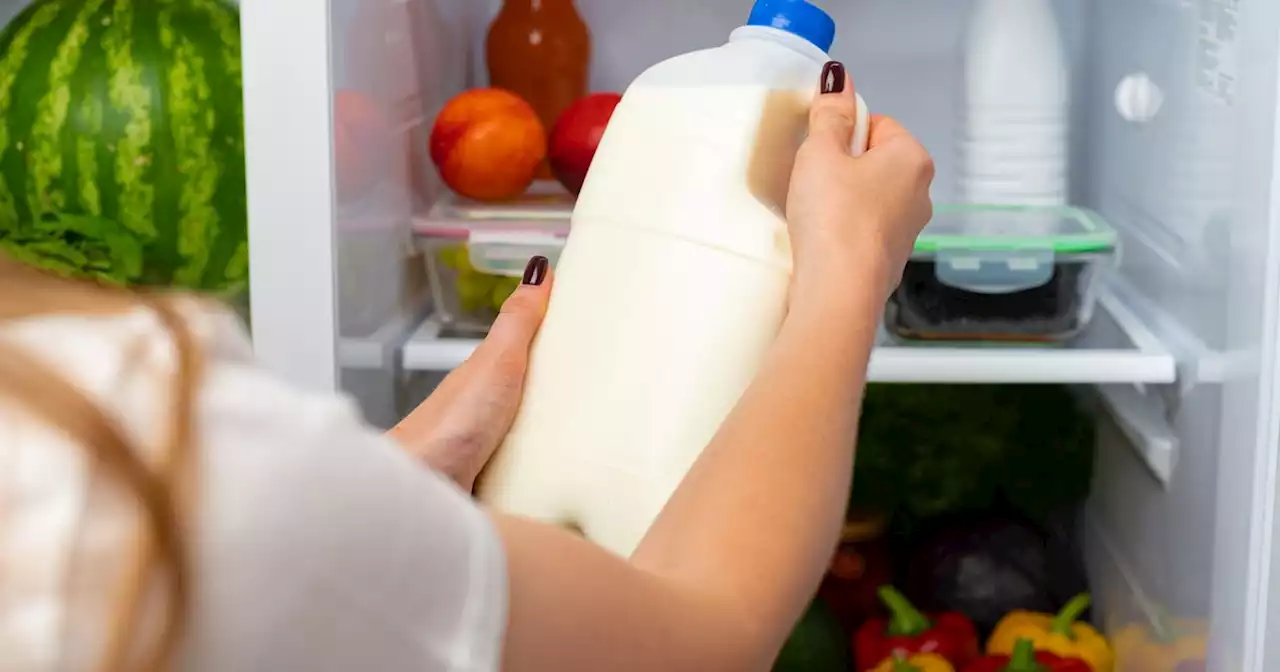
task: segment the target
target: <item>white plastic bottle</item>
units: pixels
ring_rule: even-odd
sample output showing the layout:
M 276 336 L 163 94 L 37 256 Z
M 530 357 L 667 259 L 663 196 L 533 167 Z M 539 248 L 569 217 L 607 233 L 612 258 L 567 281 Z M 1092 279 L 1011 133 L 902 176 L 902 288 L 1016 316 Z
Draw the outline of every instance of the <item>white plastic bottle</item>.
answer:
M 822 10 L 801 0 L 758 0 L 746 26 L 735 29 L 726 45 L 674 57 L 647 70 L 629 87 L 610 121 L 574 211 L 569 238 L 559 261 L 550 307 L 533 349 L 524 399 L 514 428 L 480 480 L 479 498 L 497 509 L 579 529 L 593 541 L 621 555 L 629 555 L 753 377 L 784 318 L 792 261 L 784 209 L 790 173 L 834 33 L 834 22 Z M 860 100 L 855 148 L 866 147 L 867 110 Z
M 966 34 L 963 94 L 957 137 L 959 199 L 965 202 L 1056 206 L 1066 204 L 1068 175 L 1069 75 L 1061 34 L 1050 0 L 976 0 Z

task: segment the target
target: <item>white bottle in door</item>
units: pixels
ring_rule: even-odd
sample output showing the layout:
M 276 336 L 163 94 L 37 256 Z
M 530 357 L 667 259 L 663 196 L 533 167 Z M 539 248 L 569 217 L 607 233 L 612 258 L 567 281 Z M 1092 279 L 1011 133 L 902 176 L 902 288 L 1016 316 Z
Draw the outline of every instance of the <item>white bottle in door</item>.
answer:
M 479 482 L 479 498 L 498 509 L 580 529 L 588 538 L 621 555 L 629 555 L 753 377 L 785 315 L 792 260 L 784 211 L 789 177 L 836 26 L 829 16 L 804 0 L 758 0 L 746 25 L 735 30 L 725 45 L 672 58 L 645 71 L 627 90 L 600 144 L 575 209 L 546 318 L 534 345 L 524 399 L 514 428 Z M 860 100 L 855 150 L 866 145 L 867 110 Z
M 976 0 L 966 35 L 963 88 L 957 132 L 958 188 L 962 202 L 1061 206 L 1067 202 L 1069 98 L 1069 76 L 1060 30 L 1050 0 Z

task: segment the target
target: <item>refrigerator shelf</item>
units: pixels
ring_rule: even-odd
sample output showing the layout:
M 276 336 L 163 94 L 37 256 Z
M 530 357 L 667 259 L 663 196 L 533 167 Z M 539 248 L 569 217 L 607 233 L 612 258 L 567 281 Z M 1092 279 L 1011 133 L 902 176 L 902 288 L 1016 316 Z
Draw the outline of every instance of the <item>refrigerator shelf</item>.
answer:
M 425 314 L 398 314 L 372 333 L 362 337 L 344 336 L 339 339 L 337 352 L 339 365 L 345 368 L 360 370 L 390 370 L 396 365 L 398 351 L 410 336 L 416 333 L 415 327 L 423 322 Z
M 1080 384 L 1169 384 L 1177 380 L 1177 359 L 1147 327 L 1117 296 L 1104 287 L 1099 298 L 1097 313 L 1088 331 L 1071 345 L 1052 348 L 1025 346 L 908 346 L 896 344 L 884 336 L 872 354 L 868 377 L 871 382 L 904 383 L 1057 383 Z M 415 330 L 401 351 L 401 365 L 406 370 L 447 371 L 461 364 L 478 344 L 478 339 L 447 337 L 439 320 L 428 318 Z

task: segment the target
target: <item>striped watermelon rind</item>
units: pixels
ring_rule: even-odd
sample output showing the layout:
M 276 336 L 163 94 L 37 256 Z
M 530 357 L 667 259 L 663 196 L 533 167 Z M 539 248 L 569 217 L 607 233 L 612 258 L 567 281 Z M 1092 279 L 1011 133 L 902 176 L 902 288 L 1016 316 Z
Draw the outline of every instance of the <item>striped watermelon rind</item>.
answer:
M 35 0 L 0 33 L 0 250 L 53 271 L 120 284 L 165 285 L 235 294 L 247 285 L 248 270 L 239 11 L 222 0 Z

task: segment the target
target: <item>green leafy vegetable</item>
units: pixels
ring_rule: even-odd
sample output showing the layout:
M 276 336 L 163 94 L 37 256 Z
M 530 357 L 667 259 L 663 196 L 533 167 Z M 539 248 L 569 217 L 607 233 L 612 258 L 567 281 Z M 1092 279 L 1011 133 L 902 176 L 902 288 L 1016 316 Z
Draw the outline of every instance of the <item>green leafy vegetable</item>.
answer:
M 1002 499 L 1024 514 L 1037 519 L 1087 496 L 1093 461 L 1093 431 L 1091 418 L 1080 410 L 1067 388 L 1056 386 L 980 385 L 869 385 L 861 421 L 851 509 L 884 511 L 918 521 L 945 514 L 986 509 Z

